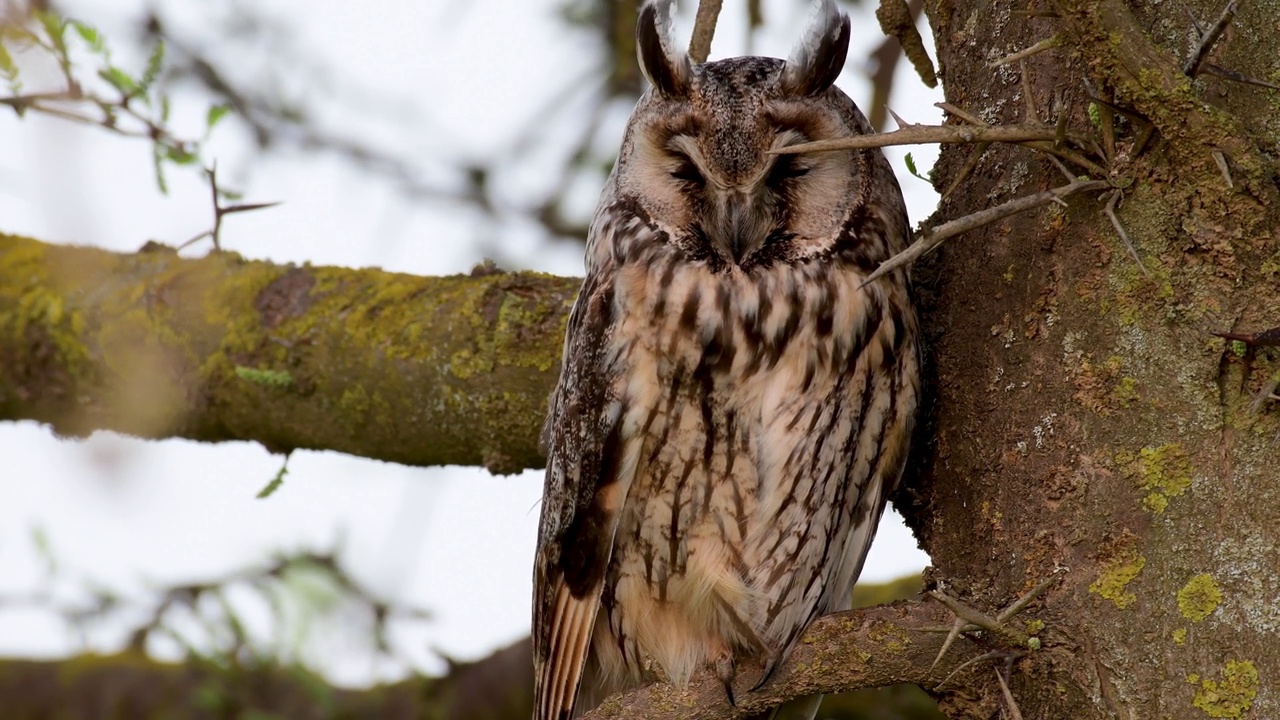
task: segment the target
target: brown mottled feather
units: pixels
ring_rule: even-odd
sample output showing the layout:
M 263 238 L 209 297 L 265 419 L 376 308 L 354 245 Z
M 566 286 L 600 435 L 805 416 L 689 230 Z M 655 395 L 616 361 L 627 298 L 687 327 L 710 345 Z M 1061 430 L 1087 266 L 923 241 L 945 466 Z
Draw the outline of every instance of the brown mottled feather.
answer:
M 847 50 L 848 20 L 827 1 L 803 48 L 788 62 L 766 58 L 736 58 L 691 67 L 658 32 L 667 15 L 663 6 L 641 12 L 641 64 L 658 87 L 639 100 L 589 234 L 585 283 L 569 319 L 561 378 L 553 395 L 544 436 L 548 458 L 534 590 L 535 720 L 567 720 L 596 705 L 605 695 L 658 679 L 682 685 L 700 668 L 710 668 L 729 684 L 738 660 L 758 658 L 770 671 L 784 661 L 810 621 L 846 607 L 890 492 L 902 473 L 920 391 L 918 332 L 907 276 L 900 270 L 864 288 L 865 276 L 908 243 L 909 231 L 900 191 L 884 156 L 877 151 L 846 151 L 800 156 L 769 155 L 779 145 L 872 132 L 854 104 L 832 84 Z M 808 698 L 787 707 L 785 717 L 811 717 L 817 703 Z

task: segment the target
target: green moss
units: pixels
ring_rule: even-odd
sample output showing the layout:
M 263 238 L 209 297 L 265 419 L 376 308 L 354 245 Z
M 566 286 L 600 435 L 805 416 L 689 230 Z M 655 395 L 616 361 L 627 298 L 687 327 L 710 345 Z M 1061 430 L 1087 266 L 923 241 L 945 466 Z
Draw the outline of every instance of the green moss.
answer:
M 1126 609 L 1136 601 L 1136 595 L 1127 591 L 1127 585 L 1140 574 L 1146 563 L 1146 559 L 1136 552 L 1130 551 L 1115 558 L 1104 566 L 1099 576 L 1089 587 L 1089 591 L 1113 602 L 1118 609 Z
M 1193 699 L 1193 705 L 1204 712 L 1211 718 L 1240 718 L 1250 709 L 1257 694 L 1259 680 L 1257 669 L 1251 661 L 1227 661 L 1222 673 L 1222 679 L 1218 681 L 1207 679 L 1199 680 L 1199 686 Z M 1188 682 L 1196 682 L 1191 678 L 1198 676 L 1188 676 Z
M 1222 595 L 1218 586 L 1211 576 L 1207 574 L 1200 574 L 1191 578 L 1177 593 L 1177 602 L 1181 615 L 1192 622 L 1198 622 L 1203 620 L 1213 613 L 1221 602 Z
M 1188 631 L 1184 628 L 1177 628 L 1172 633 L 1172 638 L 1175 644 L 1180 646 L 1185 645 L 1187 638 Z

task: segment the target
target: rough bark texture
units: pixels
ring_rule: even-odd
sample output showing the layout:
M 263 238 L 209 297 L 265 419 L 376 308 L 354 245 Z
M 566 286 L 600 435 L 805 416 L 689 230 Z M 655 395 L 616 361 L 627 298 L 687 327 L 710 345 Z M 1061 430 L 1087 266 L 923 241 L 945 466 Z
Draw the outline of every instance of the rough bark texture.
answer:
M 930 467 L 911 480 L 899 503 L 950 590 L 986 612 L 1005 604 L 1060 566 L 1070 569 L 1030 612 L 1045 624 L 1045 649 L 1017 661 L 1011 687 L 1024 718 L 1280 718 L 1280 551 L 1280 474 L 1275 463 L 1280 416 L 1274 403 L 1251 413 L 1250 398 L 1278 368 L 1275 351 L 1245 351 L 1208 334 L 1214 330 L 1254 331 L 1280 325 L 1280 210 L 1275 163 L 1280 93 L 1212 78 L 1189 81 L 1179 70 L 1194 42 L 1188 11 L 1208 26 L 1223 10 L 1217 2 L 1062 0 L 1034 4 L 930 0 L 928 4 L 948 100 L 990 122 L 1021 122 L 1027 105 L 1018 64 L 991 69 L 988 63 L 1061 32 L 1060 46 L 1024 62 L 1035 105 L 1047 123 L 1066 107 L 1072 127 L 1091 129 L 1085 86 L 1151 123 L 1157 133 L 1140 154 L 1132 149 L 1142 123 L 1119 120 L 1112 178 L 1132 180 L 1118 213 L 1148 273 L 1129 257 L 1096 199 L 1086 198 L 1004 222 L 954 242 L 915 274 L 923 287 L 935 369 L 936 415 L 925 432 Z M 940 211 L 942 220 L 1064 181 L 1052 164 L 1022 148 L 994 148 Z M 1280 76 L 1277 2 L 1245 2 L 1211 57 L 1214 63 L 1273 82 Z M 954 717 L 995 718 L 1004 704 L 989 669 L 939 698 Z M 947 148 L 936 172 L 943 188 L 969 158 L 971 147 Z M 1229 185 L 1212 153 L 1221 151 L 1232 175 Z M 1027 9 L 1056 12 L 1060 17 L 1027 17 Z
M 105 428 L 146 438 L 179 437 L 203 441 L 252 440 L 274 451 L 317 447 L 411 465 L 480 465 L 505 474 L 542 465 L 537 443 L 546 401 L 555 380 L 567 312 L 581 281 L 528 272 L 502 273 L 481 267 L 471 276 L 423 278 L 374 270 L 275 265 L 221 252 L 196 260 L 181 258 L 167 248 L 152 245 L 133 255 L 44 243 L 0 234 L 0 420 L 36 419 L 71 437 Z

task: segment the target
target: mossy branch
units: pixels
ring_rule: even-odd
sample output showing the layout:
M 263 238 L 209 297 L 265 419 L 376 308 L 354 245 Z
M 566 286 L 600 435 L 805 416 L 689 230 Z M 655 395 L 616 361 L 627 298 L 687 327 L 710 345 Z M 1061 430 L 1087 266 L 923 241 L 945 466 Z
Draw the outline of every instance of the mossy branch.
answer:
M 82 436 L 97 430 L 112 430 L 141 437 L 256 441 L 273 451 L 324 449 L 411 465 L 481 465 L 497 473 L 542 466 L 536 443 L 547 398 L 555 381 L 567 313 L 580 281 L 527 272 L 427 278 L 369 270 L 270 264 L 223 252 L 189 260 L 162 246 L 150 245 L 134 255 L 56 245 L 0 234 L 0 420 L 37 420 L 65 435 Z

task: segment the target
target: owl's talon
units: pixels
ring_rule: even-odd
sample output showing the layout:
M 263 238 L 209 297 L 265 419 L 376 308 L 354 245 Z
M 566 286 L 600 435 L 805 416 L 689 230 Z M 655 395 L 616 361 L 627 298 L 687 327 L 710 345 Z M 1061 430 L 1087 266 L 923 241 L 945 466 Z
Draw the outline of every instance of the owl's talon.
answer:
M 717 675 L 721 681 L 727 697 L 728 705 L 736 707 L 736 700 L 733 685 L 736 671 L 732 655 L 726 653 L 717 660 L 715 667 Z
M 765 665 L 760 678 L 755 685 L 751 687 L 749 692 L 754 692 L 764 686 L 772 677 L 777 668 L 777 658 L 774 656 L 770 656 Z

